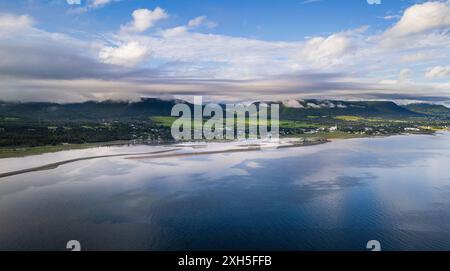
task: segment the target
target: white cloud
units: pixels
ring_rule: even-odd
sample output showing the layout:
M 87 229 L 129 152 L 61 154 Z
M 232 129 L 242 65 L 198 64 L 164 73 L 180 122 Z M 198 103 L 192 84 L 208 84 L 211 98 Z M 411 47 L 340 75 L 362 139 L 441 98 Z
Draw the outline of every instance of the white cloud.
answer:
M 207 20 L 205 16 L 200 16 L 191 20 L 185 25 L 167 29 L 151 34 L 142 35 L 135 33 L 125 33 L 114 36 L 120 45 L 136 41 L 143 47 L 152 52 L 152 59 L 160 63 L 168 62 L 178 64 L 171 67 L 169 74 L 190 77 L 199 77 L 235 80 L 262 78 L 266 76 L 276 76 L 314 70 L 333 72 L 356 72 L 362 76 L 366 73 L 373 74 L 390 67 L 397 70 L 389 73 L 387 78 L 382 78 L 377 80 L 392 79 L 392 74 L 398 72 L 400 62 L 412 62 L 431 57 L 431 53 L 425 53 L 419 50 L 406 50 L 404 57 L 393 49 L 380 48 L 380 40 L 370 40 L 371 36 L 365 35 L 367 27 L 362 27 L 321 37 L 312 37 L 305 41 L 291 42 L 272 42 L 249 38 L 241 38 L 224 35 L 206 34 L 191 31 L 193 27 L 201 25 Z M 138 61 L 110 61 L 108 57 L 101 58 L 101 62 L 119 64 L 123 63 L 128 66 L 135 64 L 147 63 L 149 54 L 142 54 L 142 58 Z M 405 70 L 403 75 L 398 78 L 393 78 L 394 82 L 405 81 L 407 74 Z M 436 56 L 441 53 L 439 49 L 435 52 Z M 429 40 L 432 44 L 438 40 Z M 112 49 L 108 47 L 107 52 Z
M 400 37 L 408 35 L 422 33 L 433 30 L 446 29 L 450 28 L 450 2 L 443 2 L 433 1 L 414 5 L 406 9 L 400 20 L 385 33 L 389 37 Z
M 188 28 L 194 28 L 203 25 L 207 26 L 209 28 L 214 28 L 216 25 L 216 23 L 209 21 L 207 17 L 203 15 L 204 16 L 199 16 L 195 18 L 190 20 L 187 25 Z
M 32 18 L 30 16 L 26 15 L 3 14 L 2 14 L 0 12 L 0 31 L 15 31 L 23 29 L 29 28 L 32 26 L 33 22 Z
M 332 59 L 340 57 L 346 54 L 352 47 L 351 41 L 347 37 L 343 35 L 338 34 L 334 34 L 327 37 L 316 37 L 308 40 L 304 49 L 307 52 L 304 54 L 308 55 L 312 59 Z
M 100 33 L 94 40 L 88 37 L 78 38 L 33 27 L 31 18 L 26 15 L 0 15 L 0 81 L 9 84 L 0 90 L 1 98 L 15 97 L 34 99 L 41 93 L 47 93 L 41 98 L 66 97 L 76 99 L 129 98 L 146 95 L 198 93 L 223 98 L 235 99 L 274 98 L 287 101 L 301 97 L 342 97 L 346 95 L 358 96 L 373 93 L 391 95 L 400 92 L 410 95 L 437 95 L 450 97 L 449 85 L 412 77 L 427 68 L 449 62 L 450 35 L 435 30 L 393 37 L 392 31 L 398 24 L 394 23 L 386 32 L 372 36 L 365 31 L 366 27 L 293 41 L 266 41 L 258 39 L 197 32 L 197 27 L 208 26 L 208 19 L 204 16 L 197 17 L 180 26 L 142 33 L 167 16 L 165 10 L 157 9 L 133 12 L 133 21 L 123 26 L 115 33 Z M 445 76 L 442 70 L 430 68 L 428 78 Z M 389 34 L 397 46 L 381 46 Z M 5 33 L 4 29 L 14 29 L 14 27 L 22 28 Z M 407 62 L 408 70 L 402 70 Z M 408 89 L 400 83 L 408 83 Z M 287 103 L 297 107 L 292 101 Z
M 72 6 L 78 6 L 69 10 L 69 13 L 76 14 L 82 13 L 86 12 L 90 10 L 102 8 L 109 4 L 113 2 L 118 2 L 123 0 L 85 0 L 85 5 L 83 5 L 83 0 L 66 0 L 67 4 L 71 5 Z
M 446 77 L 450 76 L 450 66 L 435 66 L 437 67 L 428 68 L 425 73 L 425 77 L 429 79 L 440 78 Z
M 90 0 L 89 5 L 89 7 L 94 8 L 99 8 L 104 6 L 112 2 L 112 0 Z
M 314 103 L 307 103 L 307 107 L 309 108 L 313 108 L 317 109 L 321 108 L 321 106 Z
M 301 48 L 298 58 L 303 60 L 307 60 L 315 65 L 312 66 L 319 68 L 322 67 L 330 67 L 334 65 L 342 63 L 345 57 L 356 53 L 358 47 L 357 45 L 360 34 L 366 31 L 367 27 L 362 27 L 354 30 L 337 33 L 332 34 L 326 37 L 314 37 L 307 40 Z
M 206 21 L 206 16 L 199 16 L 189 21 L 188 24 L 189 27 L 194 27 L 198 26 L 202 24 Z
M 292 108 L 304 108 L 304 107 L 299 101 L 295 100 L 286 100 L 282 102 L 285 107 Z
M 388 15 L 381 17 L 382 19 L 387 20 L 396 20 L 401 18 L 401 16 L 399 15 Z
M 102 62 L 110 64 L 126 66 L 133 66 L 145 60 L 150 54 L 150 49 L 147 47 L 142 45 L 137 42 L 130 42 L 117 47 L 106 47 L 102 48 L 99 54 L 99 57 Z
M 158 7 L 153 10 L 144 9 L 140 9 L 136 10 L 132 13 L 133 21 L 121 27 L 121 32 L 134 32 L 138 33 L 143 32 L 152 27 L 155 23 L 168 17 L 167 13 L 159 7 Z
M 171 37 L 175 37 L 181 35 L 186 34 L 186 32 L 200 26 L 204 25 L 208 27 L 209 28 L 214 28 L 217 24 L 213 22 L 208 20 L 206 16 L 199 16 L 195 18 L 188 21 L 187 25 L 184 25 L 175 27 L 163 30 L 161 33 L 164 37 L 170 38 Z
M 379 5 L 383 2 L 380 0 L 367 0 L 367 3 L 370 5 L 375 5 L 373 4 Z
M 72 5 L 80 5 L 81 4 L 81 0 L 66 0 L 67 4 Z

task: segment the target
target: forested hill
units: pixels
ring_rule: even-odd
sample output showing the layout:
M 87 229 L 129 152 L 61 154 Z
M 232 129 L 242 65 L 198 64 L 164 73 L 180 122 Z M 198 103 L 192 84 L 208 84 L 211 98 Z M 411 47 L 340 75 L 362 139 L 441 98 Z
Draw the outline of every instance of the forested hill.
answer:
M 443 105 L 432 104 L 422 103 L 417 103 L 413 104 L 410 104 L 405 106 L 407 109 L 418 113 L 427 115 L 445 117 L 449 118 L 450 116 L 450 108 L 448 108 Z
M 53 103 L 10 103 L 0 102 L 0 116 L 16 117 L 21 119 L 58 121 L 88 121 L 111 120 L 121 120 L 153 116 L 169 116 L 172 108 L 176 101 L 168 101 L 157 99 L 143 99 L 138 102 L 114 101 L 93 102 L 93 101 L 78 103 L 61 104 Z
M 393 102 L 387 101 L 331 101 L 309 100 L 296 101 L 297 100 L 292 101 L 284 102 L 280 113 L 281 119 L 300 119 L 306 116 L 344 116 L 371 117 L 394 118 L 417 117 L 425 116 L 421 113 L 412 111 Z
M 171 109 L 177 103 L 182 102 L 175 100 L 164 100 L 149 98 L 135 102 L 117 101 L 90 102 L 62 104 L 52 103 L 22 103 L 0 102 L 0 117 L 7 118 L 18 118 L 23 120 L 38 121 L 82 121 L 123 120 L 147 118 L 153 116 L 170 116 Z M 395 118 L 435 116 L 442 117 L 446 117 L 450 115 L 450 109 L 439 105 L 415 104 L 404 106 L 399 106 L 393 102 L 385 101 L 333 101 L 329 100 L 325 101 L 315 100 L 289 100 L 281 103 L 280 112 L 281 119 L 302 119 L 309 116 L 337 116 L 384 117 Z

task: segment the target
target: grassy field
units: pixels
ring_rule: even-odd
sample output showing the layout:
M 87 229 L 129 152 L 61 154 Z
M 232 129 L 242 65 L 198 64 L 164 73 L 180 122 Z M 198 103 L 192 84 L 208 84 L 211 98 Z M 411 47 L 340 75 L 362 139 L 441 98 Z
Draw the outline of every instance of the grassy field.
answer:
M 287 120 L 280 120 L 279 124 L 281 128 L 317 128 L 321 126 L 318 124 L 299 121 Z M 155 116 L 157 117 L 151 117 L 151 120 L 160 125 L 167 127 L 171 127 L 172 123 L 178 118 L 176 117 Z M 246 119 L 245 123 L 246 125 L 253 124 L 251 125 L 256 125 L 258 124 L 257 120 L 256 122 L 248 119 Z M 243 122 L 241 121 L 237 121 L 237 124 L 241 124 Z M 268 124 L 269 126 L 271 123 L 269 119 Z
M 370 137 L 370 135 L 362 134 L 347 133 L 345 132 L 336 131 L 334 132 L 320 132 L 312 134 L 308 134 L 294 135 L 295 137 L 310 138 L 315 138 L 334 139 L 344 139 L 357 138 Z
M 172 123 L 178 118 L 176 117 L 160 116 L 156 116 L 154 117 L 150 117 L 150 119 L 159 125 L 161 125 L 167 127 L 171 127 Z
M 350 122 L 368 122 L 366 123 L 375 122 L 384 122 L 403 123 L 407 123 L 413 121 L 408 119 L 404 120 L 392 119 L 372 118 L 355 116 L 335 116 L 334 119 Z
M 336 116 L 335 119 L 346 121 L 358 121 L 369 120 L 364 118 L 363 117 L 353 116 L 352 116 Z
M 428 130 L 437 132 L 438 131 L 450 131 L 450 127 L 433 126 L 421 126 L 418 128 L 426 129 Z

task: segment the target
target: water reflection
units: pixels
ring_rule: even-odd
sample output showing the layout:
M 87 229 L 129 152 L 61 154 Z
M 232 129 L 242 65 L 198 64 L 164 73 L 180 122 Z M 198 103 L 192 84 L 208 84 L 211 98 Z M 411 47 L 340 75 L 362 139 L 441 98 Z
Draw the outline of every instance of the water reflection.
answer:
M 367 240 L 377 239 L 381 241 L 384 249 L 450 249 L 450 182 L 448 165 L 450 161 L 450 134 L 432 136 L 397 136 L 385 138 L 343 140 L 310 147 L 237 153 L 227 153 L 199 156 L 133 160 L 116 157 L 75 162 L 48 171 L 34 172 L 2 179 L 0 183 L 0 249 L 41 249 L 64 250 L 67 240 L 76 239 L 88 250 L 118 249 L 147 250 L 224 249 L 304 249 L 353 249 L 364 250 Z M 16 158 L 4 160 L 8 166 L 25 161 Z M 72 152 L 58 153 L 58 159 L 74 157 Z M 153 147 L 132 147 L 135 152 L 151 151 Z M 52 153 L 47 159 L 55 159 Z

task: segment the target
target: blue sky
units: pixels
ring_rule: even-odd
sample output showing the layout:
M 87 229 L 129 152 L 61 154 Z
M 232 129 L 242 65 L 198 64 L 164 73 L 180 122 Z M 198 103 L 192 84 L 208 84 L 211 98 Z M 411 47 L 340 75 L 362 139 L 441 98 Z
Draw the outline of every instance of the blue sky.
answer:
M 95 99 L 134 99 L 144 96 L 175 96 L 196 94 L 222 100 L 233 99 L 294 99 L 306 97 L 329 98 L 348 98 L 447 101 L 450 94 L 450 1 L 381 0 L 379 4 L 369 4 L 367 0 L 286 0 L 282 1 L 258 0 L 203 0 L 173 1 L 151 0 L 22 0 L 0 2 L 0 70 L 0 76 L 5 84 L 0 89 L 0 100 L 38 100 L 75 101 Z
M 425 1 L 403 0 L 386 0 L 379 5 L 369 5 L 366 0 L 322 0 L 309 2 L 305 0 L 285 0 L 281 1 L 267 0 L 208 0 L 171 1 L 155 0 L 130 0 L 114 1 L 100 8 L 92 9 L 87 12 L 69 12 L 80 7 L 86 6 L 88 0 L 81 0 L 81 5 L 68 5 L 66 0 L 20 0 L 18 1 L 1 1 L 0 8 L 3 12 L 25 13 L 33 16 L 43 28 L 52 31 L 63 31 L 74 30 L 95 33 L 106 31 L 112 31 L 129 20 L 130 15 L 134 10 L 142 8 L 153 9 L 158 6 L 170 12 L 171 16 L 170 20 L 163 23 L 162 26 L 167 26 L 181 24 L 201 14 L 205 14 L 218 25 L 213 32 L 227 35 L 247 37 L 255 37 L 265 40 L 300 40 L 304 37 L 327 34 L 357 27 L 363 25 L 370 25 L 377 29 L 383 29 L 389 26 L 389 21 L 382 18 L 391 15 L 398 15 L 406 8 L 412 4 Z

